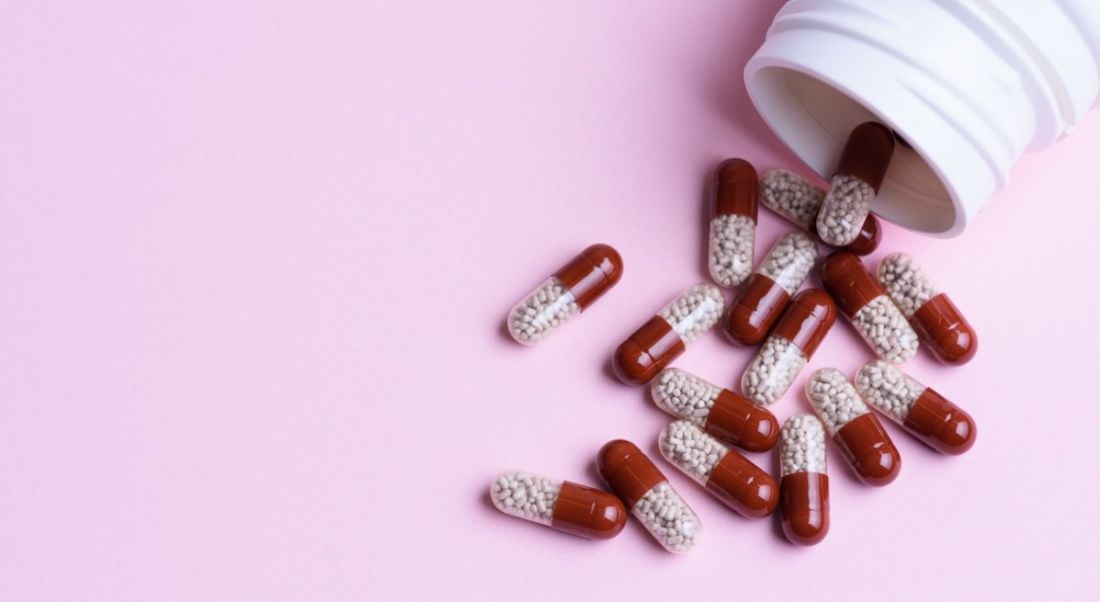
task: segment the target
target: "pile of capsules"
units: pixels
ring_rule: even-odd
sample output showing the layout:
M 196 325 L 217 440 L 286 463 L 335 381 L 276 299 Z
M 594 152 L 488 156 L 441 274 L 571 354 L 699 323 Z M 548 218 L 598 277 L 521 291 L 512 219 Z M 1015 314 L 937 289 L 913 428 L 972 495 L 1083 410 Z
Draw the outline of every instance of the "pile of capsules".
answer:
M 859 260 L 878 246 L 880 226 L 869 208 L 882 183 L 895 147 L 894 133 L 881 124 L 870 122 L 855 127 L 846 142 L 828 192 L 783 169 L 772 170 L 759 179 L 753 166 L 737 158 L 718 167 L 716 212 L 709 225 L 709 275 L 721 287 L 740 287 L 730 305 L 714 284 L 697 284 L 667 305 L 619 346 L 612 361 L 618 379 L 633 386 L 648 383 L 654 405 L 676 418 L 659 435 L 658 446 L 663 457 L 739 514 L 754 518 L 768 516 L 779 506 L 784 534 L 795 545 L 820 543 L 829 530 L 829 494 L 825 448 L 830 438 L 862 482 L 879 487 L 894 481 L 902 464 L 899 453 L 871 407 L 924 443 L 945 454 L 962 454 L 974 444 L 975 426 L 968 413 L 896 367 L 915 356 L 921 343 L 944 364 L 963 364 L 975 355 L 977 336 L 953 303 L 933 285 L 910 256 L 899 252 L 885 257 L 874 277 Z M 603 539 L 615 536 L 624 526 L 628 509 L 669 552 L 684 552 L 700 538 L 701 521 L 658 468 L 634 443 L 617 439 L 604 445 L 597 457 L 597 470 L 611 492 L 519 471 L 503 472 L 490 487 L 491 500 L 502 512 L 585 537 Z M 622 277 L 622 259 L 613 248 L 597 243 L 582 252 L 515 307 L 508 316 L 508 330 L 519 343 L 533 344 L 593 303 Z M 790 416 L 781 427 L 767 406 L 783 396 L 833 326 L 838 309 L 878 358 L 859 369 L 853 383 L 839 370 L 824 367 L 811 374 L 804 393 L 815 413 Z M 733 344 L 761 347 L 742 375 L 739 394 L 669 365 L 697 338 L 718 324 Z M 783 235 L 752 271 L 758 201 L 803 229 Z M 779 441 L 780 482 L 735 449 L 765 453 Z M 824 289 L 799 290 L 818 260 L 818 246 L 812 236 L 837 249 L 820 263 L 819 273 Z

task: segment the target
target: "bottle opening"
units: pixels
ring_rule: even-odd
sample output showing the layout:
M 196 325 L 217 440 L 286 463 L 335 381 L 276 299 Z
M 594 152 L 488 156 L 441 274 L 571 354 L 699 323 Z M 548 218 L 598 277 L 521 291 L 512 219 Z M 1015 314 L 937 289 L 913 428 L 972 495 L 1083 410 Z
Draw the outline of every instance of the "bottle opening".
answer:
M 782 66 L 765 66 L 752 73 L 752 97 L 758 111 L 775 133 L 816 172 L 827 179 L 832 175 L 844 144 L 851 130 L 862 122 L 872 120 L 887 124 L 905 144 L 898 144 L 880 192 L 872 206 L 872 211 L 885 219 L 911 229 L 935 235 L 947 235 L 961 229 L 956 201 L 937 171 L 918 150 L 920 137 L 911 132 L 899 131 L 889 116 L 875 113 L 840 89 L 811 74 Z

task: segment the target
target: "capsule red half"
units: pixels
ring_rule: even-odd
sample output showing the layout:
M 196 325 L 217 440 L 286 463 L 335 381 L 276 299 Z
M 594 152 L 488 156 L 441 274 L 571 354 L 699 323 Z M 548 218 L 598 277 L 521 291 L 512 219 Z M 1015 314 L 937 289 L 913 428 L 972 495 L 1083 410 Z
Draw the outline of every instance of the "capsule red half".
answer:
M 945 454 L 956 455 L 964 453 L 972 447 L 976 437 L 976 426 L 972 417 L 959 407 L 938 393 L 890 364 L 880 361 L 873 361 L 864 366 L 857 375 L 855 385 L 866 402 L 887 416 L 925 444 Z
M 805 233 L 791 232 L 780 238 L 761 262 L 746 284 L 742 287 L 726 315 L 724 332 L 731 342 L 744 345 L 754 345 L 761 342 L 812 269 L 817 257 L 817 246 Z
M 568 481 L 559 481 L 520 471 L 508 471 L 500 475 L 490 488 L 490 496 L 494 505 L 504 513 L 548 526 L 557 530 L 592 539 L 606 539 L 616 536 L 626 523 L 626 511 L 621 501 L 610 493 Z
M 781 471 L 780 492 L 781 523 L 785 536 L 793 543 L 804 546 L 817 544 L 825 538 L 829 529 L 829 497 L 824 428 L 818 419 L 805 413 L 790 417 L 784 424 L 780 456 Z
M 623 382 L 629 384 L 644 384 L 685 351 L 686 345 L 714 326 L 721 317 L 725 302 L 722 294 L 714 285 L 698 284 L 673 301 L 647 322 L 617 348 L 613 361 L 613 366 L 616 376 Z
M 555 273 L 513 308 L 508 317 L 508 331 L 515 340 L 523 344 L 534 344 L 570 318 L 586 309 L 620 280 L 623 268 L 622 260 L 616 249 L 604 244 L 596 244 L 587 248 Z
M 947 364 L 962 365 L 974 357 L 978 346 L 977 336 L 973 328 L 945 293 L 939 291 L 912 257 L 904 253 L 894 253 L 883 259 L 878 271 L 878 279 L 886 291 L 908 319 L 917 333 L 938 360 Z
M 681 369 L 667 368 L 651 383 L 651 396 L 655 404 L 664 411 L 676 417 L 690 421 L 718 439 L 749 451 L 757 452 L 770 450 L 777 440 L 779 428 L 777 420 L 771 412 L 740 395 Z
M 659 443 L 661 453 L 668 461 L 708 490 L 726 505 L 743 516 L 751 518 L 759 518 L 772 514 L 779 500 L 779 487 L 770 475 L 736 451 L 729 448 L 691 422 L 684 420 L 678 420 L 669 424 L 661 433 Z

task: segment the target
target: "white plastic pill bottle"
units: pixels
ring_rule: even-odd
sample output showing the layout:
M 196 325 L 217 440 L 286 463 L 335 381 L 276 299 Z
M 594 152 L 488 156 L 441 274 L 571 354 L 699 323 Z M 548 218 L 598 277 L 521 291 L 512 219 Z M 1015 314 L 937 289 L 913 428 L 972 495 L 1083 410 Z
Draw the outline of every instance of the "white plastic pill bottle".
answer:
M 886 219 L 913 230 L 944 237 L 959 235 L 995 192 L 1007 184 L 1010 169 L 1024 151 L 1042 149 L 1069 133 L 1100 96 L 1100 0 L 791 0 L 777 13 L 764 42 L 745 67 L 744 78 L 751 101 L 775 133 L 818 174 L 829 178 L 849 131 L 864 120 L 878 120 L 893 128 L 901 138 L 873 211 Z

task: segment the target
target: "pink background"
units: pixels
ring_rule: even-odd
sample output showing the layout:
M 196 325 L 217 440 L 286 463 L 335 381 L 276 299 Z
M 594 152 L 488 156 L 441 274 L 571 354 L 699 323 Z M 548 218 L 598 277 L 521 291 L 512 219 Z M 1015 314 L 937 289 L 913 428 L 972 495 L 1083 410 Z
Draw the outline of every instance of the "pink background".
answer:
M 665 419 L 640 390 L 615 383 L 606 368 L 615 345 L 680 290 L 703 279 L 704 185 L 718 160 L 741 155 L 762 168 L 800 165 L 767 129 L 747 101 L 739 74 L 780 2 L 515 3 L 203 2 L 7 3 L 0 24 L 0 282 L 0 600 L 391 600 L 640 599 L 688 595 L 696 599 L 817 599 L 858 590 L 869 599 L 1096 599 L 1100 592 L 1100 456 L 1097 452 L 1100 316 L 1100 113 L 1090 114 L 1069 139 L 1019 162 L 1011 183 L 960 239 L 934 241 L 887 226 L 881 251 L 910 250 L 967 313 L 983 339 L 977 359 L 962 369 L 939 368 L 923 353 L 906 368 L 973 412 L 981 434 L 971 454 L 942 458 L 890 426 L 905 463 L 899 479 L 884 490 L 861 487 L 832 449 L 833 529 L 824 543 L 810 550 L 787 545 L 773 520 L 743 520 L 659 460 L 706 525 L 700 545 L 685 557 L 667 555 L 634 523 L 608 543 L 585 541 L 501 515 L 486 500 L 495 473 L 511 466 L 595 485 L 593 454 L 606 440 L 625 436 L 651 451 Z M 502 334 L 503 319 L 511 305 L 581 248 L 599 240 L 615 245 L 625 257 L 626 275 L 613 293 L 536 349 L 519 348 Z M 677 363 L 726 386 L 734 384 L 752 355 L 708 334 Z M 811 364 L 853 371 L 870 357 L 847 325 L 838 325 Z M 758 256 L 789 226 L 762 210 Z M 780 419 L 808 407 L 793 391 L 772 407 Z M 775 471 L 772 454 L 752 458 Z

